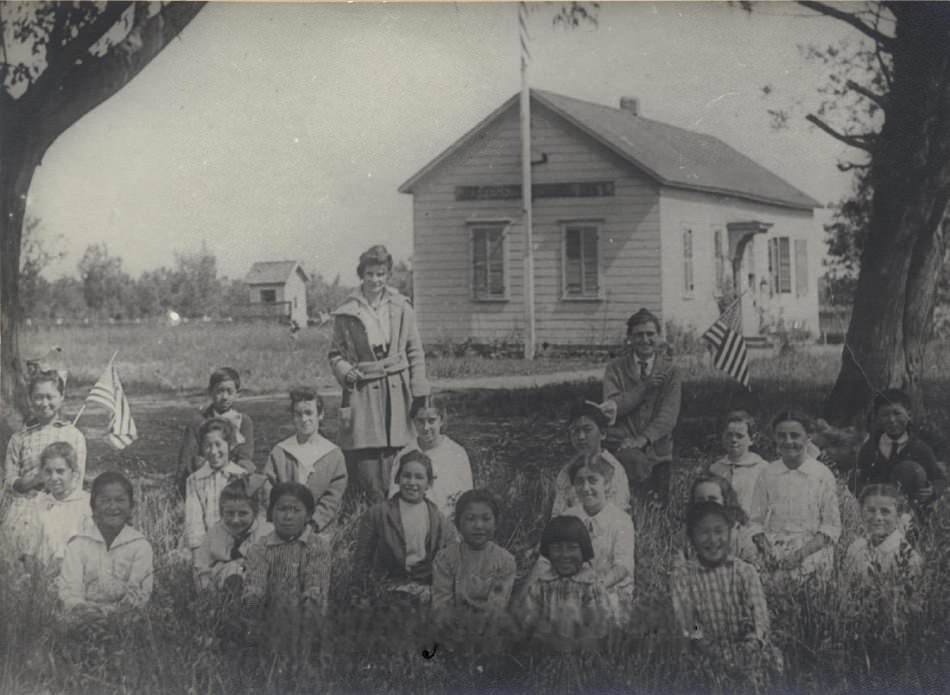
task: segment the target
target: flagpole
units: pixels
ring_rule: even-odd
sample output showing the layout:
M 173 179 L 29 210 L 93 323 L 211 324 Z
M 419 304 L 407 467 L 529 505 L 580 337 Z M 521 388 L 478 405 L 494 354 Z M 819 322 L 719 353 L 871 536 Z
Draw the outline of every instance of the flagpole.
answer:
M 530 103 L 530 91 L 528 81 L 528 63 L 529 59 L 527 21 L 528 5 L 523 0 L 519 5 L 518 13 L 521 66 L 520 123 L 523 221 L 524 231 L 524 279 L 525 329 L 524 357 L 528 360 L 534 360 L 536 343 L 535 322 L 532 190 L 531 163 Z
M 83 404 L 72 422 L 72 425 L 75 426 L 78 421 L 86 408 L 86 403 L 84 400 Z M 120 350 L 116 350 L 111 357 L 107 365 L 107 368 L 112 365 L 119 351 Z

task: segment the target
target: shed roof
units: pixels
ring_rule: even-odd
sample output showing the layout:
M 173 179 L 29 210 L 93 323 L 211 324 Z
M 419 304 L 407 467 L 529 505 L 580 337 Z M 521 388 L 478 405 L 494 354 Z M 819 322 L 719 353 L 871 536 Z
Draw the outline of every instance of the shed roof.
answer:
M 805 210 L 821 207 L 820 203 L 759 164 L 717 138 L 642 117 L 625 110 L 585 101 L 542 90 L 531 90 L 532 101 L 546 107 L 576 128 L 585 133 L 664 186 L 728 195 L 770 204 Z M 497 118 L 518 103 L 516 94 L 398 188 L 400 192 L 409 193 L 418 182 L 432 172 L 450 156 L 474 139 Z
M 254 263 L 245 278 L 245 283 L 250 285 L 259 284 L 285 284 L 294 272 L 299 272 L 303 280 L 307 281 L 307 276 L 297 261 L 266 261 Z

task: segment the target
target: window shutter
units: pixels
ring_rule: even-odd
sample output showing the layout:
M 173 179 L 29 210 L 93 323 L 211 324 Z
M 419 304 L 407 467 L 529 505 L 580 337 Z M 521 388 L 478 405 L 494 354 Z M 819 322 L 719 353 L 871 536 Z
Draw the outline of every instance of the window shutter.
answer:
M 790 245 L 788 237 L 779 237 L 779 280 L 780 292 L 785 293 L 791 293 L 792 289 L 791 284 L 791 266 Z
M 683 249 L 684 271 L 684 293 L 688 295 L 692 294 L 694 290 L 693 271 L 693 233 L 691 229 L 686 229 L 683 233 Z
M 796 296 L 800 297 L 805 296 L 808 292 L 807 242 L 805 239 L 796 239 L 794 243 L 795 249 L 795 272 Z

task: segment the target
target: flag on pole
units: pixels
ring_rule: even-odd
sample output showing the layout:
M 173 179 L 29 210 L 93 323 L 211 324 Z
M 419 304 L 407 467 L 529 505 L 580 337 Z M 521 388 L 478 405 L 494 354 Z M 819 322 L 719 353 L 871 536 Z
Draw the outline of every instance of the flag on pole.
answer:
M 750 390 L 749 365 L 748 351 L 739 324 L 739 299 L 736 299 L 701 337 L 712 347 L 714 367 L 723 371 Z
M 528 3 L 524 1 L 519 3 L 519 9 L 518 16 L 521 65 L 522 72 L 525 71 L 530 60 L 529 38 L 527 18 L 528 12 Z
M 134 441 L 137 437 L 136 427 L 114 363 L 114 354 L 108 366 L 87 397 L 86 404 L 92 403 L 101 405 L 112 411 L 113 415 L 111 420 L 107 437 L 107 442 L 115 449 L 123 449 Z

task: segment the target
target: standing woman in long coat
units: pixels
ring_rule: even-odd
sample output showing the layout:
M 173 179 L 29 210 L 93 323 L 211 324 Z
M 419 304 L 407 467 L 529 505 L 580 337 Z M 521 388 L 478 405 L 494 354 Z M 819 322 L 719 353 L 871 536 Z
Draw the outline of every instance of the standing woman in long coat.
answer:
M 391 273 L 393 261 L 385 246 L 377 245 L 360 255 L 357 271 L 362 285 L 334 311 L 334 333 L 329 359 L 334 375 L 343 388 L 340 416 L 339 442 L 351 471 L 366 492 L 370 505 L 385 500 L 389 484 L 391 465 L 396 452 L 410 442 L 413 433 L 410 412 L 413 399 L 424 399 L 431 391 L 426 376 L 424 351 L 412 307 L 408 299 L 387 284 Z

